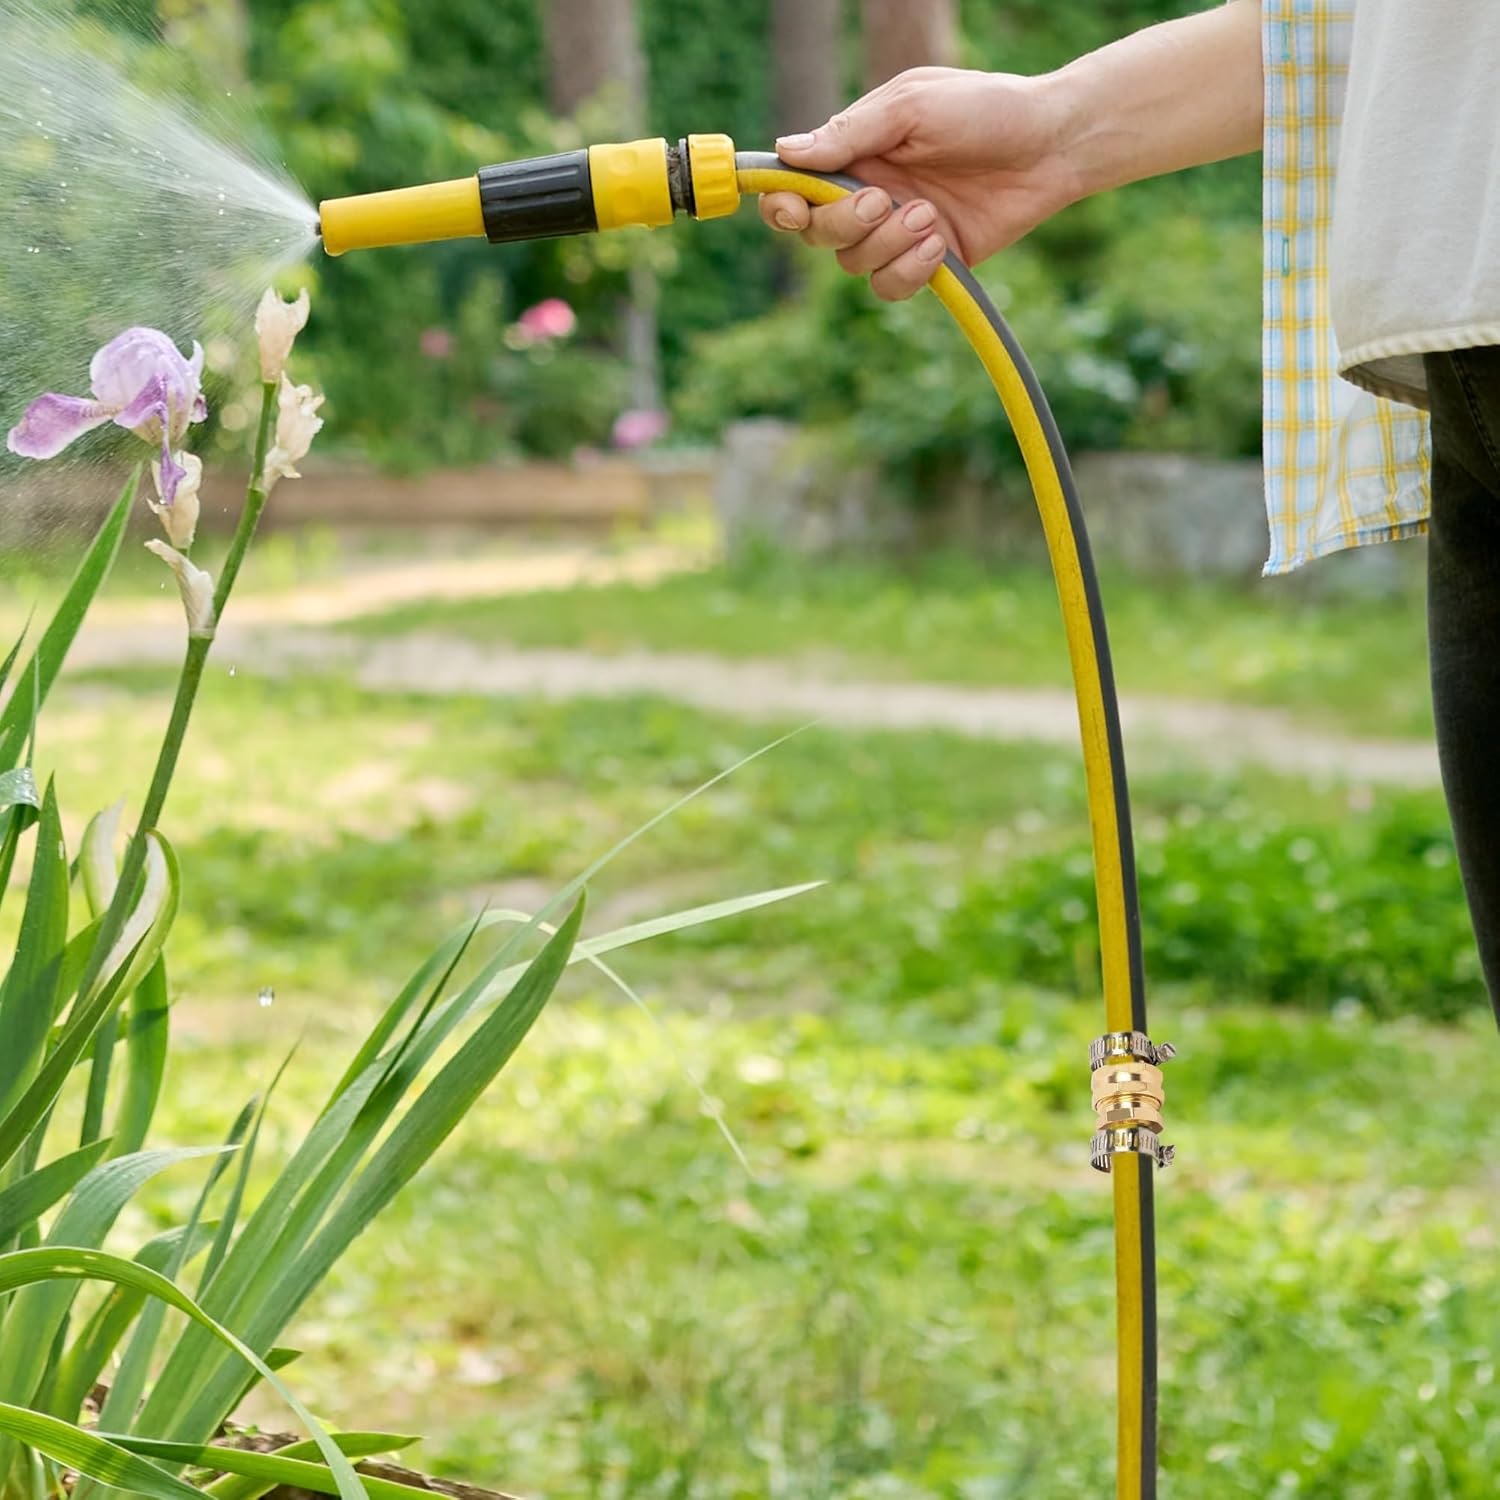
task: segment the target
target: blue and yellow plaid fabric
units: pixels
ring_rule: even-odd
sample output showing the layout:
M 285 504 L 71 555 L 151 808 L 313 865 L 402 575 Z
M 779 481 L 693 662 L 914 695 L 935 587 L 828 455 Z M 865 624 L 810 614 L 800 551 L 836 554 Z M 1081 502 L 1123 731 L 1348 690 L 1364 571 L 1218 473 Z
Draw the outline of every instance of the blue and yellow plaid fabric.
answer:
M 1265 97 L 1264 172 L 1264 459 L 1271 549 L 1266 574 L 1286 573 L 1314 558 L 1347 548 L 1423 532 L 1430 505 L 1430 442 L 1425 414 L 1361 391 L 1338 376 L 1338 354 L 1329 311 L 1328 256 L 1339 134 L 1351 41 L 1354 0 L 1263 0 Z

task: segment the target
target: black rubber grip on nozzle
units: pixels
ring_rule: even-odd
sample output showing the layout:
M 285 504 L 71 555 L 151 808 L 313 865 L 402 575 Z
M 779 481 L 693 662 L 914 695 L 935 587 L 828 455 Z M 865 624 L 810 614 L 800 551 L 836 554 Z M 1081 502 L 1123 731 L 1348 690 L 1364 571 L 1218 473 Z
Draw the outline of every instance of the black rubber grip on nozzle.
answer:
M 591 233 L 597 229 L 587 149 L 483 167 L 477 174 L 486 236 L 492 244 Z

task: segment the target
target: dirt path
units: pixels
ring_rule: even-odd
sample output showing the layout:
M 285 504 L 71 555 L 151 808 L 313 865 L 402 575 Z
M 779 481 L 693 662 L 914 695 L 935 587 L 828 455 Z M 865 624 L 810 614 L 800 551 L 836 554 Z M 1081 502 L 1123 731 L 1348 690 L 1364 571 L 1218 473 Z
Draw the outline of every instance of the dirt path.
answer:
M 309 669 L 333 669 L 371 690 L 443 695 L 534 696 L 553 698 L 657 696 L 721 714 L 783 722 L 808 720 L 855 729 L 900 730 L 941 729 L 982 739 L 1052 743 L 1073 750 L 1078 740 L 1072 694 L 1058 689 L 975 689 L 936 684 L 863 682 L 810 676 L 781 661 L 735 661 L 689 653 L 630 652 L 606 656 L 573 650 L 520 650 L 428 633 L 369 639 L 316 625 L 290 625 L 279 603 L 274 627 L 255 610 L 242 610 L 222 628 L 215 656 L 240 671 L 274 675 Z M 1280 712 L 1218 703 L 1156 698 L 1129 698 L 1123 704 L 1126 734 L 1133 748 L 1155 747 L 1212 767 L 1255 765 L 1291 774 L 1420 787 L 1438 783 L 1435 750 L 1426 742 L 1343 739 L 1307 729 Z M 84 632 L 71 659 L 74 670 L 179 659 L 180 615 L 162 624 L 138 620 Z

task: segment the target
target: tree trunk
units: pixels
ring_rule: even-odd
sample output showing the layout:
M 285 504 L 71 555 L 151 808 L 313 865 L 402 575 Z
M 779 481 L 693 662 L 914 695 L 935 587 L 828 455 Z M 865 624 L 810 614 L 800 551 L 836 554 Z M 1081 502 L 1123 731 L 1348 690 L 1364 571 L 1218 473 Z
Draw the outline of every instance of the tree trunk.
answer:
M 559 114 L 572 115 L 607 87 L 613 90 L 618 102 L 621 133 L 639 130 L 644 116 L 645 68 L 634 0 L 541 0 L 549 71 L 550 104 Z
M 840 61 L 841 0 L 771 0 L 773 67 L 772 134 L 779 135 L 810 130 L 828 120 L 843 103 Z
M 608 126 L 617 139 L 630 139 L 643 133 L 646 114 L 646 65 L 640 37 L 635 0 L 541 0 L 549 73 L 549 101 L 558 113 L 571 116 L 603 94 L 609 97 Z M 627 273 L 629 295 L 622 305 L 625 353 L 631 368 L 632 402 L 637 408 L 658 409 L 662 404 L 658 323 L 659 288 L 650 268 L 636 264 Z
M 955 0 L 862 0 L 866 89 L 874 88 L 907 68 L 925 65 L 952 65 L 957 61 L 958 41 Z

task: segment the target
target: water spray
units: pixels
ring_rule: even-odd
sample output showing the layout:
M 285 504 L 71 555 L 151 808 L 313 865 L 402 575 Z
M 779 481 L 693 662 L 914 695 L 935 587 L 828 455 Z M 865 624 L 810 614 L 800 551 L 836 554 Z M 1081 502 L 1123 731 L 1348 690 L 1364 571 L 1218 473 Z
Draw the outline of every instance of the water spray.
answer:
M 1107 1031 L 1091 1045 L 1089 1058 L 1095 1126 L 1089 1149 L 1091 1165 L 1112 1176 L 1114 1192 L 1118 1382 L 1117 1500 L 1155 1500 L 1157 1489 L 1157 1346 L 1154 1173 L 1172 1160 L 1173 1148 L 1162 1143 L 1162 1066 L 1174 1049 L 1152 1042 L 1148 1031 L 1135 861 L 1119 710 L 1100 590 L 1068 457 L 1040 384 L 1009 327 L 967 267 L 951 253 L 930 284 L 989 373 L 1019 442 L 1042 522 L 1062 607 L 1079 712 L 1093 843 Z M 738 153 L 726 135 L 691 135 L 674 146 L 664 139 L 644 140 L 495 165 L 454 181 L 328 201 L 320 206 L 320 230 L 328 252 L 480 236 L 497 243 L 580 234 L 619 227 L 668 225 L 680 212 L 702 220 L 733 214 L 742 195 L 791 190 L 815 205 L 833 202 L 863 186 L 850 178 L 794 170 L 769 153 Z

